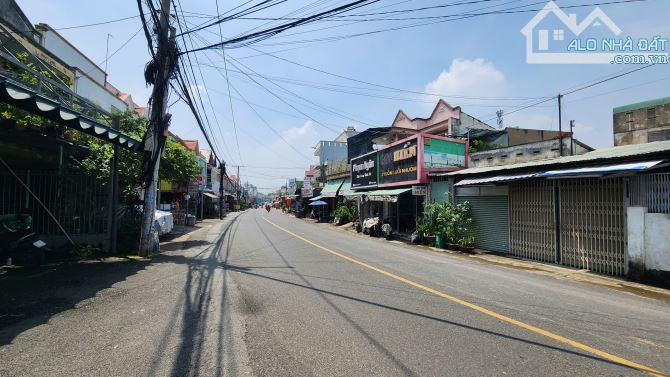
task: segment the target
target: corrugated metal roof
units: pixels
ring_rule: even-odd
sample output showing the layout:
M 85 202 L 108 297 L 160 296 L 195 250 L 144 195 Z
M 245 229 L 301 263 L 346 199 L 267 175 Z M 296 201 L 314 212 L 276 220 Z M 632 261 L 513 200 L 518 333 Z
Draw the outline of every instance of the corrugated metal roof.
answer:
M 464 179 L 455 184 L 455 186 L 476 185 L 490 183 L 501 182 L 505 182 L 530 178 L 536 176 L 536 174 L 522 174 L 520 175 L 509 175 L 478 178 Z
M 593 174 L 598 174 L 622 172 L 637 172 L 646 170 L 655 166 L 663 162 L 663 160 L 657 160 L 659 161 L 654 161 L 631 163 L 601 166 L 570 169 L 552 170 L 538 174 L 539 177 L 551 177 L 574 176 Z
M 660 98 L 646 101 L 642 102 L 635 103 L 622 106 L 616 107 L 612 110 L 614 114 L 631 111 L 645 108 L 654 107 L 670 103 L 670 97 L 663 97 L 665 98 Z
M 552 166 L 578 163 L 583 164 L 593 161 L 642 156 L 658 153 L 670 152 L 670 141 L 659 141 L 649 143 L 597 149 L 593 151 L 580 155 L 568 156 L 545 160 L 533 161 L 524 163 L 496 166 L 472 168 L 446 173 L 431 175 L 434 176 L 459 176 L 489 173 L 495 173 L 508 170 L 528 168 L 528 169 Z

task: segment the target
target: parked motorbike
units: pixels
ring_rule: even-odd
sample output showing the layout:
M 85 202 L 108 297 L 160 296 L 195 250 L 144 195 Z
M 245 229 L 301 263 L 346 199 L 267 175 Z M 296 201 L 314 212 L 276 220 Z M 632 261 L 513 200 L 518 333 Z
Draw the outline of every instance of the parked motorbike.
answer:
M 12 264 L 31 266 L 38 266 L 44 263 L 47 249 L 45 242 L 39 239 L 36 233 L 32 232 L 32 217 L 27 214 L 10 214 L 0 216 L 0 261 L 4 263 L 10 260 Z
M 385 218 L 381 227 L 381 232 L 387 240 L 391 240 L 393 237 L 393 232 L 392 227 L 390 224 L 390 220 L 387 218 L 386 220 Z
M 371 236 L 372 237 L 377 237 L 381 235 L 381 223 L 379 217 L 372 217 L 364 220 L 363 225 L 363 233 Z

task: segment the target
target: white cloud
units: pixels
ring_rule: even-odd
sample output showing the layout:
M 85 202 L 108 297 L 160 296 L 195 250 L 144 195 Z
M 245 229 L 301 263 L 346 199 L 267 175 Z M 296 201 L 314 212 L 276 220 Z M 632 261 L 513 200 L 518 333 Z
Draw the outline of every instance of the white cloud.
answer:
M 197 85 L 190 85 L 189 87 L 189 91 L 192 98 L 202 101 L 202 93 L 204 93 L 206 89 L 203 85 L 199 84 Z
M 282 137 L 288 142 L 314 138 L 316 135 L 314 124 L 311 120 L 307 120 L 302 127 L 295 127 L 287 129 L 281 132 Z
M 443 95 L 447 97 L 450 95 L 487 96 L 498 95 L 503 92 L 506 79 L 503 73 L 496 68 L 492 62 L 488 62 L 481 58 L 472 60 L 459 58 L 453 60 L 448 70 L 443 70 L 436 79 L 425 86 L 425 92 Z

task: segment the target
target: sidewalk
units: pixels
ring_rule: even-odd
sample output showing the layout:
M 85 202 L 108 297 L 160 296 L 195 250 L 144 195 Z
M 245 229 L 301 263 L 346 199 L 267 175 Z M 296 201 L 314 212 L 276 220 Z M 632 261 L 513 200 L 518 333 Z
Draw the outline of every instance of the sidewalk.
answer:
M 400 240 L 388 241 L 382 238 L 377 238 L 381 242 L 390 242 L 397 245 L 402 245 L 416 249 L 443 254 L 457 258 L 462 258 L 526 271 L 554 278 L 597 285 L 640 296 L 670 302 L 670 290 L 640 283 L 629 281 L 622 278 L 601 275 L 587 270 L 581 270 L 564 266 L 539 262 L 518 258 L 513 256 L 499 255 L 477 249 L 477 254 L 465 254 L 460 252 L 414 244 Z M 360 237 L 370 237 L 355 231 L 351 223 L 340 226 L 336 226 L 326 223 L 320 223 L 316 226 L 325 226 L 347 232 Z

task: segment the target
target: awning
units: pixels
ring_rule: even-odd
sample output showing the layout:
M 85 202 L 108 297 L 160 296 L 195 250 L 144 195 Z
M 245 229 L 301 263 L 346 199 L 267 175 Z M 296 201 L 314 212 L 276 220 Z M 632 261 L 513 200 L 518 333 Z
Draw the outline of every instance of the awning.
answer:
M 523 174 L 519 175 L 509 175 L 486 177 L 478 178 L 464 179 L 455 184 L 454 186 L 481 185 L 484 184 L 491 184 L 499 182 L 506 182 L 525 179 L 531 178 L 536 176 L 538 174 Z
M 659 160 L 657 161 L 641 162 L 621 164 L 591 167 L 571 169 L 555 170 L 548 171 L 538 174 L 537 177 L 557 178 L 578 177 L 591 176 L 598 177 L 604 174 L 614 173 L 639 172 L 649 169 L 663 162 L 663 160 Z
M 329 182 L 328 182 L 322 190 L 320 194 L 321 198 L 327 198 L 336 197 L 337 193 L 343 182 L 343 181 L 344 180 L 341 179 Z
M 364 193 L 369 201 L 380 201 L 391 202 L 395 203 L 398 199 L 398 195 L 402 194 L 406 192 L 411 191 L 411 188 L 398 188 L 394 189 L 382 189 L 370 191 Z
M 351 180 L 349 179 L 345 179 L 339 191 L 339 195 L 344 196 L 349 196 L 357 193 L 351 189 Z
M 81 112 L 39 94 L 33 90 L 13 82 L 4 77 L 0 77 L 0 101 L 7 103 L 52 121 L 80 131 L 104 141 L 132 150 L 138 151 L 142 145 L 141 141 L 135 139 L 114 129 L 108 125 L 101 123 L 97 120 L 88 116 Z
M 203 192 L 203 195 L 213 199 L 218 199 L 219 197 L 219 196 L 213 193 L 205 192 Z

